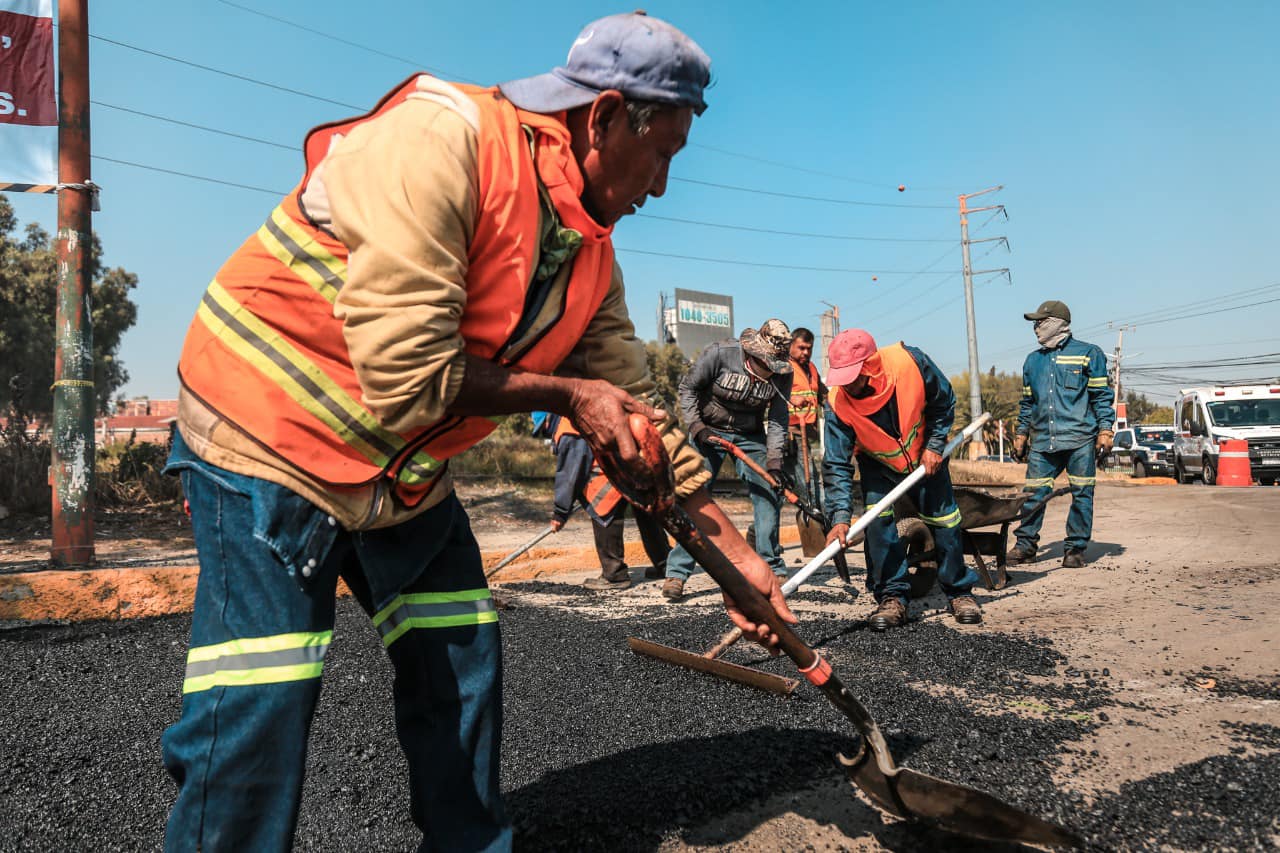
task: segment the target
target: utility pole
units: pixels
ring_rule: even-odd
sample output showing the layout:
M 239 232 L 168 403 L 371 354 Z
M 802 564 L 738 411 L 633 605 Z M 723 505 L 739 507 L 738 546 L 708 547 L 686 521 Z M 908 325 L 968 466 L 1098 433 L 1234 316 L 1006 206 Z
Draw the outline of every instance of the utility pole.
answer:
M 968 213 L 996 210 L 1008 216 L 1003 205 L 993 205 L 976 208 L 968 208 L 968 199 L 1002 190 L 1002 184 L 973 193 L 959 195 L 959 206 L 967 332 L 968 342 L 969 372 L 970 420 L 978 417 L 982 411 L 980 388 L 980 371 L 972 279 L 975 274 L 971 267 L 970 248 L 971 242 L 1003 241 L 1007 248 L 1009 243 L 1005 237 L 986 238 L 970 242 L 968 231 Z M 969 455 L 972 460 L 983 453 L 985 444 L 976 441 L 969 444 Z M 1008 268 L 1000 270 L 980 270 L 977 274 L 996 272 L 1008 273 Z
M 829 351 L 831 343 L 840 330 L 839 310 L 838 306 L 825 301 L 821 304 L 827 305 L 829 309 L 820 316 L 820 332 L 822 348 L 822 375 L 826 376 L 830 369 Z
M 58 273 L 55 322 L 57 335 L 54 373 L 51 483 L 52 489 L 52 563 L 64 567 L 87 566 L 94 562 L 94 415 L 96 406 L 90 302 L 89 253 L 92 238 L 91 211 L 96 191 L 90 179 L 90 136 L 88 0 L 61 0 L 58 4 L 59 187 L 56 250 Z
M 1121 379 L 1122 348 L 1124 331 L 1133 329 L 1133 325 L 1123 325 L 1117 328 L 1118 336 L 1113 358 L 1114 362 L 1114 371 L 1113 384 L 1115 391 L 1115 407 L 1118 425 L 1122 427 L 1128 426 L 1127 405 L 1124 400 Z

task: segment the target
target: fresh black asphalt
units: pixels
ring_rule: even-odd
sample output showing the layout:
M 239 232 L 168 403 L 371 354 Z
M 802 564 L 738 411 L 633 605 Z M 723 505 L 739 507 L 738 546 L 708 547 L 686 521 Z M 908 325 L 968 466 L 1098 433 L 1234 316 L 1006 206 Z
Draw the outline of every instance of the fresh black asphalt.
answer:
M 632 655 L 624 639 L 633 635 L 696 651 L 710 647 L 727 625 L 721 612 L 656 605 L 610 619 L 522 601 L 521 592 L 551 594 L 568 604 L 585 602 L 579 587 L 532 582 L 509 586 L 517 605 L 502 615 L 506 655 L 503 783 L 519 849 L 650 850 L 731 811 L 759 809 L 761 821 L 772 816 L 779 794 L 789 794 L 787 809 L 803 815 L 816 808 L 816 793 L 840 778 L 831 755 L 856 747 L 852 727 L 807 685 L 785 700 Z M 1082 833 L 1098 849 L 1268 849 L 1280 832 L 1280 728 L 1254 724 L 1230 732 L 1240 745 L 1230 752 L 1134 782 L 1094 801 L 1051 781 L 1098 760 L 1078 743 L 1093 727 L 1127 713 L 1109 688 L 1110 671 L 1076 668 L 1047 642 L 975 630 L 958 633 L 932 619 L 884 634 L 810 612 L 801 633 L 821 648 L 885 729 L 899 763 L 981 788 Z M 161 846 L 164 820 L 174 789 L 159 761 L 159 734 L 177 715 L 189 619 L 174 617 L 146 621 L 0 630 L 0 850 L 155 850 Z M 393 731 L 389 667 L 367 619 L 350 600 L 339 603 L 335 643 L 326 660 L 324 689 L 313 729 L 298 850 L 414 850 L 420 838 L 407 813 L 404 766 Z M 990 849 L 925 829 L 896 824 L 875 832 L 893 850 Z M 790 665 L 742 645 L 730 659 L 787 675 Z

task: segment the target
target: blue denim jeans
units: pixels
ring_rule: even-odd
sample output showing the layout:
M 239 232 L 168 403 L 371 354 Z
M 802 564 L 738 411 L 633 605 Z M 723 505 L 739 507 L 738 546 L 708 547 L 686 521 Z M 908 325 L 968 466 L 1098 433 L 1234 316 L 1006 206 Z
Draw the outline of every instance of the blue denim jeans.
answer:
M 416 518 L 393 528 L 351 533 L 307 501 L 285 488 L 210 465 L 195 457 L 178 436 L 168 469 L 180 475 L 189 505 L 200 564 L 180 719 L 162 735 L 163 759 L 179 790 L 166 827 L 166 851 L 291 851 L 302 789 L 308 732 L 320 690 L 324 658 L 333 639 L 336 581 L 344 578 L 377 627 L 395 672 L 393 691 L 397 736 L 408 762 L 411 816 L 423 833 L 421 849 L 510 850 L 511 838 L 498 787 L 501 716 L 501 646 L 496 614 L 484 579 L 479 550 L 461 505 L 453 494 Z
M 1093 502 L 1096 479 L 1096 452 L 1094 443 L 1090 442 L 1074 449 L 1055 451 L 1030 450 L 1023 492 L 1031 492 L 1023 507 L 1024 520 L 1015 531 L 1018 548 L 1034 551 L 1038 544 L 1040 530 L 1044 521 L 1045 506 L 1052 492 L 1055 479 L 1066 469 L 1073 502 L 1068 514 L 1064 544 L 1066 550 L 1085 550 L 1091 538 L 1093 514 Z
M 948 598 L 969 594 L 978 580 L 976 572 L 965 563 L 961 533 L 961 516 L 955 500 L 948 465 L 944 465 L 935 475 L 925 477 L 906 493 L 918 509 L 921 519 L 931 528 L 938 556 L 938 582 Z M 906 606 L 910 585 L 906 547 L 899 538 L 893 510 L 881 512 L 866 530 L 866 548 L 868 559 L 867 587 L 878 603 L 889 597 L 897 597 Z M 860 454 L 857 459 L 867 510 L 877 503 L 906 476 Z
M 735 457 L 734 461 L 736 473 L 746 483 L 753 510 L 756 550 L 777 575 L 786 575 L 786 569 L 779 543 L 779 519 L 782 500 L 766 482 Z M 717 433 L 743 450 L 762 467 L 766 464 L 766 449 L 763 435 L 747 436 L 728 433 Z M 666 577 L 687 579 L 695 569 L 695 560 L 681 545 L 672 550 L 667 562 Z M 706 459 L 712 472 L 712 479 L 706 488 L 712 487 L 727 453 L 718 446 L 702 444 L 697 447 Z

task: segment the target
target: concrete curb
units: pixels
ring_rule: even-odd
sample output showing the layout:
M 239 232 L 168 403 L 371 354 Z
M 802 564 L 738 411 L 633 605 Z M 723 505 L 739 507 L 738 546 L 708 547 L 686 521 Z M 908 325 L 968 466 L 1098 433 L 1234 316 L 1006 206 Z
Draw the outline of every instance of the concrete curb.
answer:
M 196 566 L 158 567 L 24 572 L 0 576 L 0 621 L 21 622 L 115 620 L 151 617 L 189 611 L 193 607 L 198 571 Z M 492 579 L 495 584 L 525 580 L 592 569 L 598 565 L 595 547 L 566 547 L 562 548 L 535 548 L 505 568 Z M 626 544 L 625 557 L 628 562 L 639 565 L 648 563 L 640 541 Z M 783 545 L 799 542 L 798 529 L 793 526 L 780 528 L 780 538 Z M 482 552 L 484 568 L 489 569 L 510 552 Z M 339 595 L 350 595 L 343 583 L 339 585 Z

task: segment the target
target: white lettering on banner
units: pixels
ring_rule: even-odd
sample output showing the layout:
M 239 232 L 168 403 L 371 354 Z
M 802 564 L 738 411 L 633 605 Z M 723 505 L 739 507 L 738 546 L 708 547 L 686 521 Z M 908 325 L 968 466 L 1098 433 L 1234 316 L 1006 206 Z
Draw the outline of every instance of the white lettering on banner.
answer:
M 728 328 L 731 326 L 730 311 L 727 305 L 679 300 L 677 304 L 677 318 L 679 322 L 691 324 L 712 326 Z
M 48 185 L 57 183 L 57 127 L 58 121 L 54 81 L 52 2 L 48 0 L 0 0 L 0 183 L 10 184 L 10 190 L 47 191 L 45 187 L 28 187 L 23 185 Z

